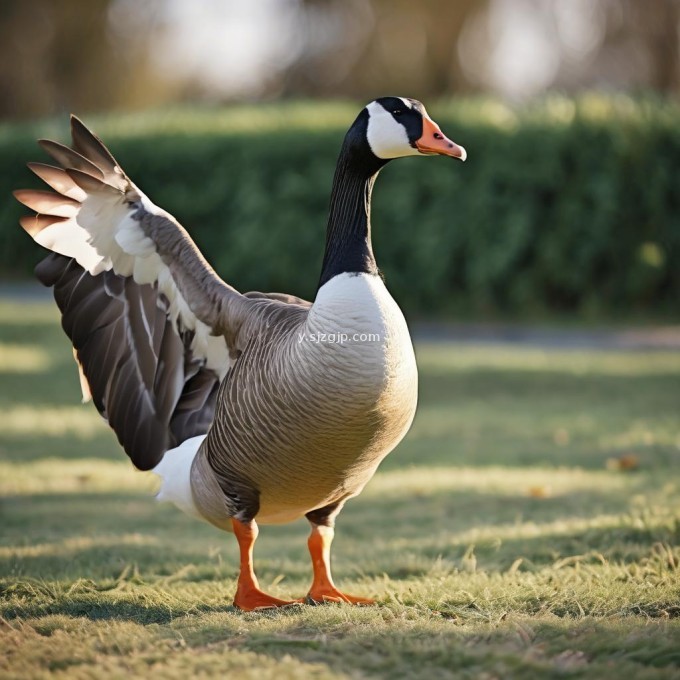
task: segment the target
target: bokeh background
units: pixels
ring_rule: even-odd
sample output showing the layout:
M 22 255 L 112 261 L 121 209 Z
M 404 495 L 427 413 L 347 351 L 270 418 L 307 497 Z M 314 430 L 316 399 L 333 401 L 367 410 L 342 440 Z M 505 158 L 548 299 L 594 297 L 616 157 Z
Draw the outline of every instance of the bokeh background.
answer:
M 279 680 L 381 678 L 627 678 L 661 680 L 677 676 L 680 663 L 680 88 L 679 55 L 680 0 L 0 0 L 0 678 L 239 677 Z M 231 608 L 239 560 L 234 539 L 154 500 L 155 476 L 136 472 L 91 404 L 83 405 L 76 366 L 51 293 L 32 280 L 32 269 L 44 253 L 17 224 L 24 211 L 9 192 L 41 184 L 25 167 L 26 160 L 48 160 L 34 142 L 39 136 L 68 141 L 68 113 L 75 112 L 104 139 L 133 181 L 184 224 L 220 275 L 239 290 L 285 291 L 312 299 L 320 271 L 332 176 L 343 135 L 364 103 L 387 93 L 420 98 L 448 135 L 468 150 L 468 160 L 409 158 L 387 165 L 376 184 L 372 215 L 375 256 L 412 330 L 419 371 L 419 409 L 409 434 L 339 518 L 333 557 L 335 582 L 348 592 L 378 598 L 378 607 L 303 607 L 272 613 L 243 614 Z M 310 577 L 306 521 L 263 529 L 255 549 L 262 588 L 286 600 L 307 593 Z
M 24 160 L 40 158 L 31 141 L 37 135 L 67 136 L 67 114 L 75 111 L 105 137 L 129 173 L 155 201 L 175 214 L 189 229 L 221 274 L 240 289 L 264 288 L 313 295 L 320 261 L 330 180 L 341 137 L 361 104 L 389 92 L 423 99 L 450 136 L 468 149 L 469 161 L 463 168 L 419 159 L 389 166 L 376 190 L 375 239 L 378 258 L 396 296 L 409 315 L 468 318 L 570 316 L 593 319 L 676 317 L 680 282 L 680 199 L 676 190 L 680 154 L 678 34 L 680 3 L 675 0 L 456 0 L 265 0 L 253 4 L 227 0 L 151 0 L 141 3 L 130 0 L 5 0 L 0 9 L 0 127 L 1 192 L 35 183 L 23 168 Z M 21 208 L 3 199 L 0 209 L 0 263 L 6 276 L 27 277 L 36 260 L 35 247 L 15 225 Z
M 131 110 L 177 103 L 253 101 L 298 97 L 370 99 L 378 93 L 397 91 L 428 100 L 473 92 L 490 92 L 515 99 L 543 93 L 547 89 L 573 92 L 588 88 L 629 91 L 644 90 L 676 94 L 680 85 L 678 42 L 680 6 L 675 0 L 569 0 L 422 0 L 267 0 L 249 4 L 234 0 L 151 0 L 141 3 L 129 0 L 58 1 L 41 0 L 7 1 L 3 2 L 0 56 L 0 115 L 16 119 L 77 111 Z

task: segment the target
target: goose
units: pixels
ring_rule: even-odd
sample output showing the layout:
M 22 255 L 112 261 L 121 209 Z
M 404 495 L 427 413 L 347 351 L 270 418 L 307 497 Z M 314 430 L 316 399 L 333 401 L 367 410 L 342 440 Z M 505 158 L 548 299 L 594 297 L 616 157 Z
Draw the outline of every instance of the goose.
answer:
M 36 277 L 52 290 L 79 369 L 84 401 L 92 400 L 137 469 L 153 471 L 162 479 L 158 499 L 172 501 L 184 512 L 236 535 L 241 560 L 233 606 L 246 611 L 285 606 L 293 602 L 371 604 L 375 601 L 343 592 L 334 584 L 329 560 L 335 520 L 346 501 L 360 493 L 384 457 L 402 440 L 414 418 L 417 400 L 417 369 L 410 336 L 403 314 L 385 286 L 372 252 L 370 218 L 371 194 L 377 174 L 393 158 L 437 154 L 465 160 L 467 151 L 446 137 L 418 100 L 383 96 L 363 108 L 345 135 L 334 174 L 321 275 L 313 302 L 282 293 L 239 292 L 216 274 L 178 220 L 155 204 L 132 182 L 101 140 L 77 118 L 71 115 L 72 147 L 44 139 L 38 142 L 59 167 L 35 162 L 27 166 L 53 190 L 17 190 L 14 197 L 37 214 L 21 217 L 20 224 L 37 243 L 52 252 L 36 266 Z M 261 591 L 252 562 L 259 524 L 287 523 L 304 517 L 312 524 L 308 542 L 313 575 L 307 597 L 288 602 Z

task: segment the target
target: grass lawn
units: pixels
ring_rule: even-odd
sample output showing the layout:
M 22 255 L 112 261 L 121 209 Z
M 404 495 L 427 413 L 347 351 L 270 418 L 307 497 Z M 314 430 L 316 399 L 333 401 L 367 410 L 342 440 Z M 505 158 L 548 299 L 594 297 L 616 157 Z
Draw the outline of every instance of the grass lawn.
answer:
M 235 539 L 153 500 L 155 477 L 134 471 L 91 405 L 82 406 L 71 351 L 50 304 L 0 306 L 0 676 L 7 678 L 237 677 L 242 678 L 531 678 L 554 677 L 650 679 L 680 677 L 680 353 L 563 351 L 435 344 L 417 346 L 421 376 L 421 403 L 413 429 L 363 493 L 340 516 L 334 550 L 335 579 L 350 592 L 378 597 L 379 606 L 362 608 L 337 605 L 245 614 L 231 608 L 238 562 Z M 310 583 L 306 521 L 279 527 L 263 527 L 255 554 L 260 579 L 265 589 L 280 597 L 302 596 Z

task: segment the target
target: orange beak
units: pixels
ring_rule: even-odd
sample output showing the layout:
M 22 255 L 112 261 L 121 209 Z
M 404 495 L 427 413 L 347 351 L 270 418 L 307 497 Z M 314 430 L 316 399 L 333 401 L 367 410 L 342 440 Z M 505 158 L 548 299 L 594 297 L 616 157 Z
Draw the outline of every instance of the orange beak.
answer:
M 461 159 L 464 162 L 467 157 L 467 152 L 463 147 L 456 144 L 444 135 L 438 126 L 429 116 L 423 115 L 423 131 L 421 136 L 415 143 L 416 148 L 423 154 L 439 154 Z

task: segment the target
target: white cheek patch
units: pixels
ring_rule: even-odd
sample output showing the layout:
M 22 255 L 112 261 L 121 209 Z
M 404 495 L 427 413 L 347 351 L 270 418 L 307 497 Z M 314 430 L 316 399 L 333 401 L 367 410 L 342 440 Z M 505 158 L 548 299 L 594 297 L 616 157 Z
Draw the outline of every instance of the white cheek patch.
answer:
M 418 150 L 412 147 L 409 142 L 406 130 L 386 109 L 376 102 L 373 102 L 366 107 L 369 114 L 367 133 L 367 140 L 375 156 L 382 159 L 390 159 L 407 156 L 419 155 Z

